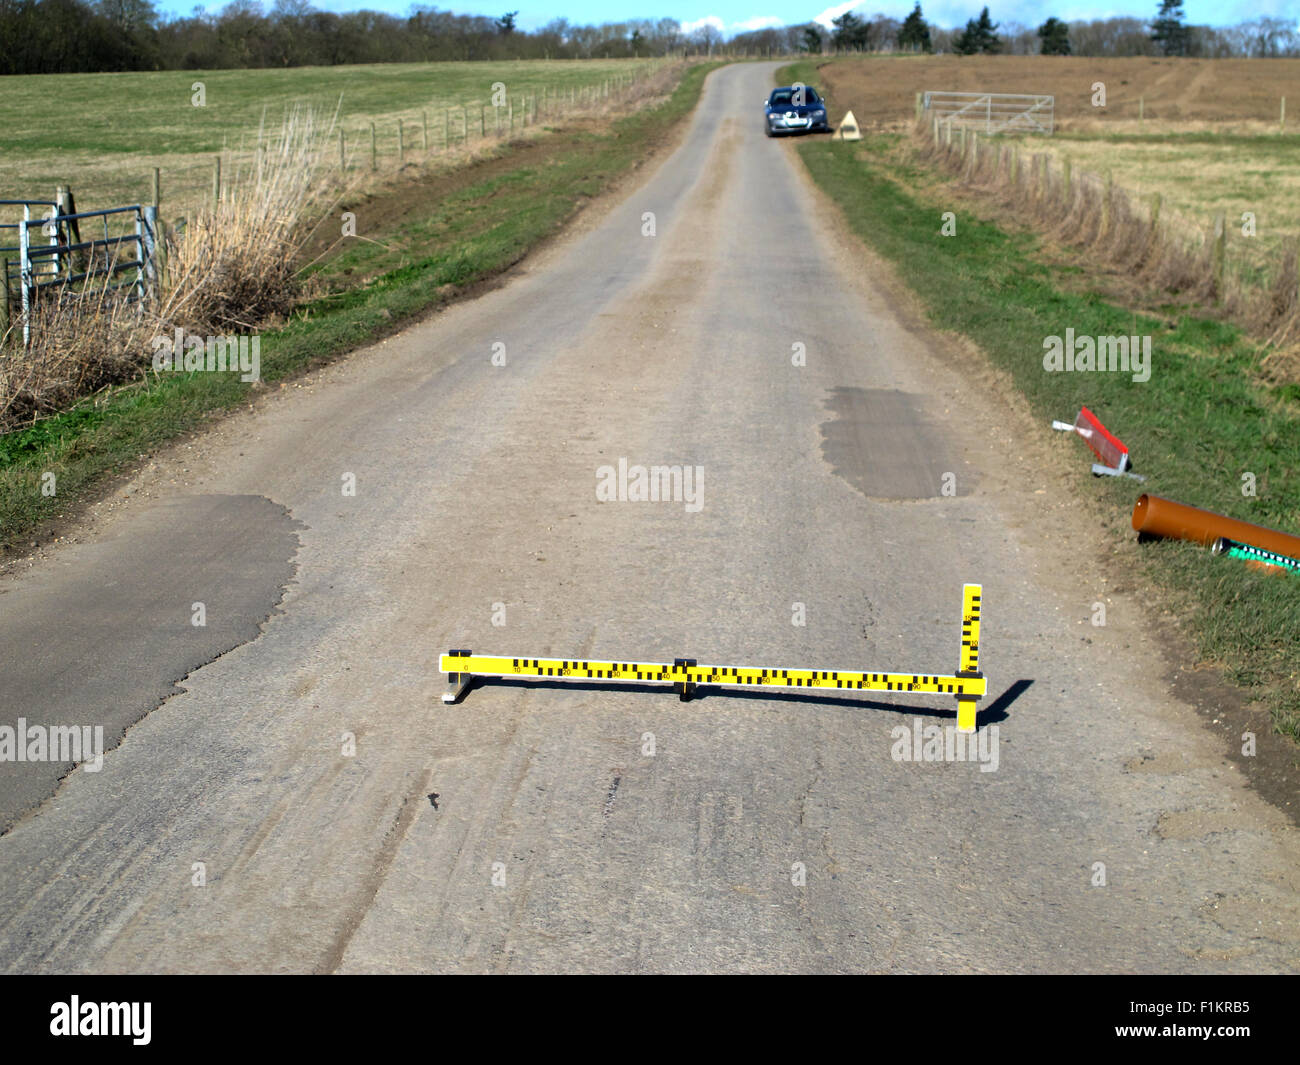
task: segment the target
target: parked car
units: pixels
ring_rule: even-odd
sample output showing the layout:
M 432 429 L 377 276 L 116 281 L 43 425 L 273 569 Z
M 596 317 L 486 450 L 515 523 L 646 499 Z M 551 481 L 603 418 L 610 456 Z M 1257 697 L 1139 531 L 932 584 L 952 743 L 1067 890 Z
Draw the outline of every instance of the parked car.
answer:
M 764 102 L 764 128 L 767 136 L 803 132 L 829 132 L 826 103 L 811 86 L 796 85 L 776 88 Z

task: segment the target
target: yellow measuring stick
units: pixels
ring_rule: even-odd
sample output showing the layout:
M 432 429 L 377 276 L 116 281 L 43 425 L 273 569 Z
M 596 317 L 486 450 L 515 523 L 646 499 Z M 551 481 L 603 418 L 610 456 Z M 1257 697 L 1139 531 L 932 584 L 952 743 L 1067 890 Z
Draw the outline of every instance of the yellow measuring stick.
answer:
M 808 688 L 948 694 L 958 698 L 958 726 L 961 731 L 975 731 L 975 701 L 986 694 L 986 681 L 978 666 L 981 586 L 964 585 L 959 668 L 957 674 L 930 674 L 886 671 L 822 670 L 774 667 L 701 665 L 692 659 L 678 659 L 673 664 L 662 663 L 477 655 L 467 650 L 454 650 L 440 656 L 439 669 L 448 674 L 449 690 L 443 695 L 444 702 L 455 702 L 476 676 L 552 678 L 556 679 L 664 683 L 673 683 L 684 700 L 689 698 L 697 684 L 783 688 Z

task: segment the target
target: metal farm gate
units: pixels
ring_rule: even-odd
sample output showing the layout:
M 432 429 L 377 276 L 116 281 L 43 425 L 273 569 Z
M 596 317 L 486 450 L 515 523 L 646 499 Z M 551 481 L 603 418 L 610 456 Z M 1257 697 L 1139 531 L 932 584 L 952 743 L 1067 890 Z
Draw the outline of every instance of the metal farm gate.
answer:
M 941 123 L 951 123 L 954 127 L 974 129 L 987 134 L 1010 132 L 1051 135 L 1054 129 L 1054 95 L 926 91 L 923 95 L 923 109 Z
M 157 209 L 150 205 L 136 205 L 77 213 L 70 191 L 60 188 L 57 200 L 0 200 L 0 207 L 22 207 L 22 220 L 16 223 L 0 223 L 0 230 L 16 231 L 17 242 L 0 247 L 0 335 L 10 323 L 21 319 L 24 345 L 30 345 L 34 311 L 41 301 L 73 302 L 88 299 L 101 300 L 107 295 L 130 302 L 146 299 L 157 280 Z M 118 275 L 130 270 L 130 277 L 118 281 Z M 82 237 L 83 224 L 90 232 L 87 240 Z M 33 208 L 41 212 L 33 219 Z

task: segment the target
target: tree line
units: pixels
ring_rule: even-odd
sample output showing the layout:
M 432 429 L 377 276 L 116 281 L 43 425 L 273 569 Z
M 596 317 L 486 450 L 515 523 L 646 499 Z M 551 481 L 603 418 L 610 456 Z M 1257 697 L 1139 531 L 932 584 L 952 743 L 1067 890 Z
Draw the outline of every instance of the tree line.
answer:
M 961 29 L 944 29 L 926 22 L 919 1 L 903 21 L 881 14 L 868 18 L 851 11 L 834 19 L 830 31 L 816 25 L 756 31 L 732 37 L 727 46 L 753 53 L 806 51 L 869 52 L 917 51 L 926 53 L 1107 56 L 1300 57 L 1300 35 L 1293 20 L 1266 16 L 1224 28 L 1186 24 L 1181 0 L 1160 0 L 1155 17 L 1150 20 L 1126 17 L 1070 22 L 1051 16 L 1039 27 L 994 22 L 987 5 Z
M 190 16 L 162 17 L 151 0 L 0 0 L 0 74 L 21 74 L 171 69 L 255 68 L 446 60 L 655 57 L 674 53 L 751 55 L 864 51 L 894 51 L 1121 56 L 1135 55 L 1276 56 L 1300 54 L 1300 34 L 1283 19 L 1262 18 L 1225 29 L 1186 25 L 1180 0 L 1161 0 L 1155 19 L 1116 18 L 1068 23 L 1053 17 L 1037 28 L 994 22 L 987 6 L 961 30 L 944 29 L 926 22 L 919 2 L 904 20 L 845 12 L 828 29 L 812 22 L 726 36 L 708 22 L 686 32 L 676 19 L 641 19 L 582 26 L 558 18 L 531 32 L 518 28 L 516 11 L 495 18 L 461 14 L 415 5 L 405 17 L 364 10 L 340 14 L 315 9 L 308 0 L 275 0 L 269 9 L 256 0 L 234 0 L 213 16 L 198 7 Z
M 0 0 L 0 74 L 186 69 L 260 68 L 395 62 L 570 58 L 655 57 L 696 45 L 700 35 L 684 35 L 676 19 L 632 20 L 595 26 L 573 25 L 559 18 L 531 33 L 516 28 L 516 11 L 495 18 L 457 14 L 428 6 L 414 6 L 405 17 L 364 10 L 340 14 L 316 9 L 306 0 L 276 0 L 268 9 L 256 0 L 234 0 L 212 16 L 197 7 L 189 17 L 164 18 L 149 0 Z M 719 41 L 705 40 L 705 48 Z

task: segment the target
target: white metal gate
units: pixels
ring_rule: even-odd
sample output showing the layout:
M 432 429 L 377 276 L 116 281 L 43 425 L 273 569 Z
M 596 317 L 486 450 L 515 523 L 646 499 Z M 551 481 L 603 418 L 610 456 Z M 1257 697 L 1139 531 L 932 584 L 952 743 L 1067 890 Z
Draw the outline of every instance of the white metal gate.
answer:
M 23 221 L 2 228 L 18 230 L 17 246 L 0 246 L 0 253 L 18 252 L 16 261 L 4 258 L 4 276 L 0 278 L 0 300 L 4 300 L 0 322 L 8 323 L 14 310 L 20 311 L 24 346 L 31 343 L 33 311 L 38 300 L 46 297 L 68 302 L 83 299 L 101 300 L 109 294 L 132 301 L 144 300 L 157 280 L 157 209 L 147 204 L 85 212 L 61 213 L 58 204 L 45 201 L 4 200 L 0 204 L 22 206 Z M 102 237 L 81 238 L 81 225 L 102 229 Z M 51 208 L 36 219 L 32 217 L 32 206 Z M 123 271 L 135 272 L 124 283 L 115 278 Z
M 1011 132 L 1051 135 L 1054 129 L 1054 95 L 926 91 L 924 95 L 924 110 L 941 122 L 950 122 L 956 127 L 972 128 L 986 133 Z

